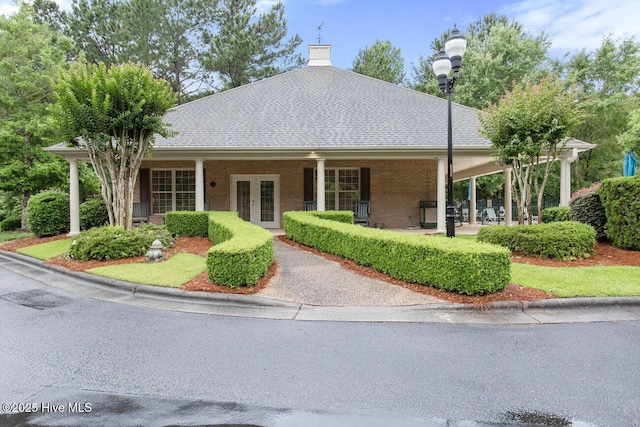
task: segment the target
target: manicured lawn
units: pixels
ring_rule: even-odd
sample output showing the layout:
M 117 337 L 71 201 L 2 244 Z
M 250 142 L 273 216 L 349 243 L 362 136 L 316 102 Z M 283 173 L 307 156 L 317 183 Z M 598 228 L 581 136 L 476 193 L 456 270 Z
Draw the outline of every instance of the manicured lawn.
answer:
M 13 240 L 29 237 L 33 237 L 33 234 L 28 232 L 18 231 L 7 231 L 3 232 L 0 232 L 0 245 L 8 241 Z
M 206 258 L 187 253 L 181 253 L 175 255 L 168 260 L 158 263 L 136 264 L 125 264 L 94 268 L 86 271 L 89 273 L 101 276 L 130 282 L 144 284 L 168 287 L 178 287 L 196 277 L 206 269 Z
M 73 239 L 65 239 L 61 240 L 57 240 L 19 249 L 16 251 L 19 253 L 42 260 L 46 260 L 63 254 L 69 251 Z
M 607 266 L 579 267 L 547 267 L 516 263 L 512 263 L 512 282 L 522 286 L 535 288 L 552 293 L 559 297 L 590 296 L 598 297 L 605 296 L 640 296 L 640 267 L 621 267 Z

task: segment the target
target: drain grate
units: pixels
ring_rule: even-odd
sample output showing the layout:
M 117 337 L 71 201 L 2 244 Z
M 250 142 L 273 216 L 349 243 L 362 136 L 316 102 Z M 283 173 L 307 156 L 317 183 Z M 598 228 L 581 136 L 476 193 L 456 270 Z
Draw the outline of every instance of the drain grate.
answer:
M 18 292 L 7 294 L 0 297 L 5 300 L 24 306 L 40 310 L 44 310 L 64 305 L 71 303 L 71 299 L 40 289 L 35 289 L 27 291 Z

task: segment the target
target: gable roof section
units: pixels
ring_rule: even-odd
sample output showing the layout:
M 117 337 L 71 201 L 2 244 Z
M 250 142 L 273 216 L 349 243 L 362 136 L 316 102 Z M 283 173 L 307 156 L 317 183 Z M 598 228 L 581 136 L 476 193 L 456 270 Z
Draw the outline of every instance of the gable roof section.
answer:
M 156 138 L 156 149 L 170 148 L 249 149 L 302 149 L 317 150 L 337 148 L 369 149 L 392 148 L 447 148 L 447 101 L 436 97 L 331 66 L 303 68 L 212 95 L 177 107 L 165 116 L 165 120 L 177 134 L 170 138 Z M 477 110 L 453 103 L 453 136 L 455 145 L 488 149 L 491 143 L 478 135 Z

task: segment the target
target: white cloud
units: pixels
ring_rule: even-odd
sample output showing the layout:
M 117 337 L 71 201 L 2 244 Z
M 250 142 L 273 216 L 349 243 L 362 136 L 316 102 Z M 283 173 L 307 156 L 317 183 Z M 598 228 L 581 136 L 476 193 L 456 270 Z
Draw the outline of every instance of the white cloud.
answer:
M 278 0 L 258 0 L 256 3 L 256 9 L 258 14 L 261 14 L 267 12 L 271 9 L 273 5 L 277 4 L 279 2 L 283 2 L 284 4 L 284 1 Z
M 501 12 L 523 24 L 527 30 L 535 34 L 545 31 L 553 42 L 552 49 L 558 53 L 563 53 L 583 49 L 594 50 L 600 46 L 603 35 L 613 33 L 615 37 L 634 35 L 640 39 L 640 9 L 638 5 L 638 0 L 618 0 L 614 1 L 590 0 L 521 0 L 503 8 Z
M 8 16 L 17 13 L 17 12 L 19 8 L 15 5 L 10 3 L 2 2 L 4 3 L 0 3 L 0 15 Z

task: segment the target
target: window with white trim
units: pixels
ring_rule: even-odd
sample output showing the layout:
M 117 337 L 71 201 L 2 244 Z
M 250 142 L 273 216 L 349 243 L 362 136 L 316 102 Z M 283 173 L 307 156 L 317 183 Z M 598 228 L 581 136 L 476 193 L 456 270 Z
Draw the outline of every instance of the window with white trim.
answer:
M 195 170 L 151 170 L 151 176 L 152 214 L 163 214 L 169 211 L 182 210 L 188 210 L 195 211 Z
M 360 168 L 325 168 L 325 206 L 326 210 L 353 210 L 355 204 L 360 198 Z M 316 168 L 314 182 L 315 190 L 314 192 L 317 196 L 317 170 Z

